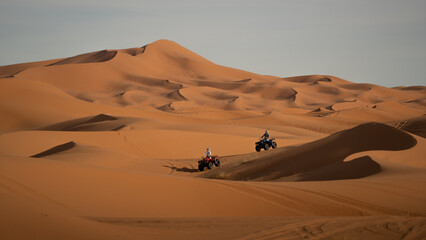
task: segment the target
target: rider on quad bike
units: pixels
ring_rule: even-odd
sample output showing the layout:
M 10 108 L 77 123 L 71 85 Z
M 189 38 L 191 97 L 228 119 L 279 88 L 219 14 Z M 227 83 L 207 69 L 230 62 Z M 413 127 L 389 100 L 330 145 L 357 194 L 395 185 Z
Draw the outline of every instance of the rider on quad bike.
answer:
M 261 139 L 259 140 L 268 141 L 269 137 L 270 137 L 269 132 L 268 130 L 265 130 L 265 133 L 259 138 Z
M 219 165 L 220 167 L 220 161 L 217 156 L 212 156 L 211 153 L 211 149 L 209 148 L 208 147 L 205 153 L 202 157 L 202 160 L 199 160 L 198 163 L 198 169 L 201 171 L 203 171 L 206 166 L 210 170 L 213 166 L 214 165 L 218 167 Z
M 208 147 L 204 155 L 203 154 L 203 159 L 205 155 L 206 157 L 204 158 L 208 158 L 211 159 L 212 155 L 211 157 L 211 149 Z
M 270 139 L 268 138 L 270 137 L 269 132 L 267 129 L 264 134 L 260 137 L 259 141 L 254 144 L 256 145 L 255 148 L 258 153 L 263 147 L 266 151 L 267 149 L 268 151 L 269 147 L 276 148 L 277 146 L 277 145 L 274 138 Z

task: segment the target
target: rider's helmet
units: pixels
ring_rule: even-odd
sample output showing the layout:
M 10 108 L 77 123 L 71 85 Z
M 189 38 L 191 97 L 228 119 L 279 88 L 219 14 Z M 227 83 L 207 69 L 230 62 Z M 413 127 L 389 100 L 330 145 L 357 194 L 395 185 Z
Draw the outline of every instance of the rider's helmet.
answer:
M 269 133 L 268 129 L 267 131 L 266 129 L 265 133 Z
M 209 152 L 211 150 L 209 146 L 207 149 Z

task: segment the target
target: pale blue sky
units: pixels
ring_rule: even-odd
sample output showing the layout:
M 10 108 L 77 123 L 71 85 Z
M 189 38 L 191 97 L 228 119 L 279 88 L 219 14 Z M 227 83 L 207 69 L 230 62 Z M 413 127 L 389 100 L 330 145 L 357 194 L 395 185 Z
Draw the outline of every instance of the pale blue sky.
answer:
M 258 73 L 283 77 L 313 74 L 325 74 L 337 76 L 355 82 L 368 82 L 386 86 L 413 85 L 426 85 L 426 0 L 304 0 L 280 1 L 226 0 L 204 1 L 191 0 L 177 1 L 96 0 L 92 1 L 84 0 L 65 1 L 55 0 L 1 0 L 0 5 L 0 65 L 67 57 L 91 51 L 138 47 L 160 39 L 170 39 L 218 64 Z

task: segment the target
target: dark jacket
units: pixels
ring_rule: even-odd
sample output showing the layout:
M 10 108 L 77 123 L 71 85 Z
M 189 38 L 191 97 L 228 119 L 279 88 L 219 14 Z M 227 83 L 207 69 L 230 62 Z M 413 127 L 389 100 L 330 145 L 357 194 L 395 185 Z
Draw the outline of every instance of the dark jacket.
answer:
M 266 134 L 263 134 L 261 138 L 262 138 L 266 139 L 264 140 L 269 139 L 270 136 L 269 133 L 264 133 Z

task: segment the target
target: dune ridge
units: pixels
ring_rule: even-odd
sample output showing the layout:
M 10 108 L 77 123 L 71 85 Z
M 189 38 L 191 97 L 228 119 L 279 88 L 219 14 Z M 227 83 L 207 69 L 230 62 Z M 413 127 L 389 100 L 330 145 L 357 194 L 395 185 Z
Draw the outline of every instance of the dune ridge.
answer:
M 76 143 L 72 141 L 69 141 L 69 142 L 55 146 L 47 150 L 31 156 L 29 157 L 38 158 L 39 158 L 66 151 L 76 146 Z
M 117 52 L 117 51 L 102 50 L 102 51 L 95 52 L 91 53 L 83 54 L 68 58 L 46 65 L 49 66 L 60 65 L 67 64 L 88 63 L 94 63 L 105 62 L 110 60 L 116 56 Z
M 99 115 L 88 117 L 80 118 L 58 123 L 45 127 L 39 129 L 39 130 L 52 131 L 117 131 L 126 126 L 132 120 L 128 118 L 119 118 L 111 116 L 104 114 L 99 114 Z
M 17 74 L 27 69 L 49 65 L 50 64 L 62 60 L 60 59 L 52 59 L 54 60 L 50 60 L 42 61 L 25 63 L 9 65 L 5 66 L 0 66 L 0 78 L 9 78 L 13 77 Z
M 146 49 L 146 44 L 145 46 L 138 48 L 133 48 L 122 50 L 122 52 L 124 52 L 132 56 L 136 56 L 144 53 Z

